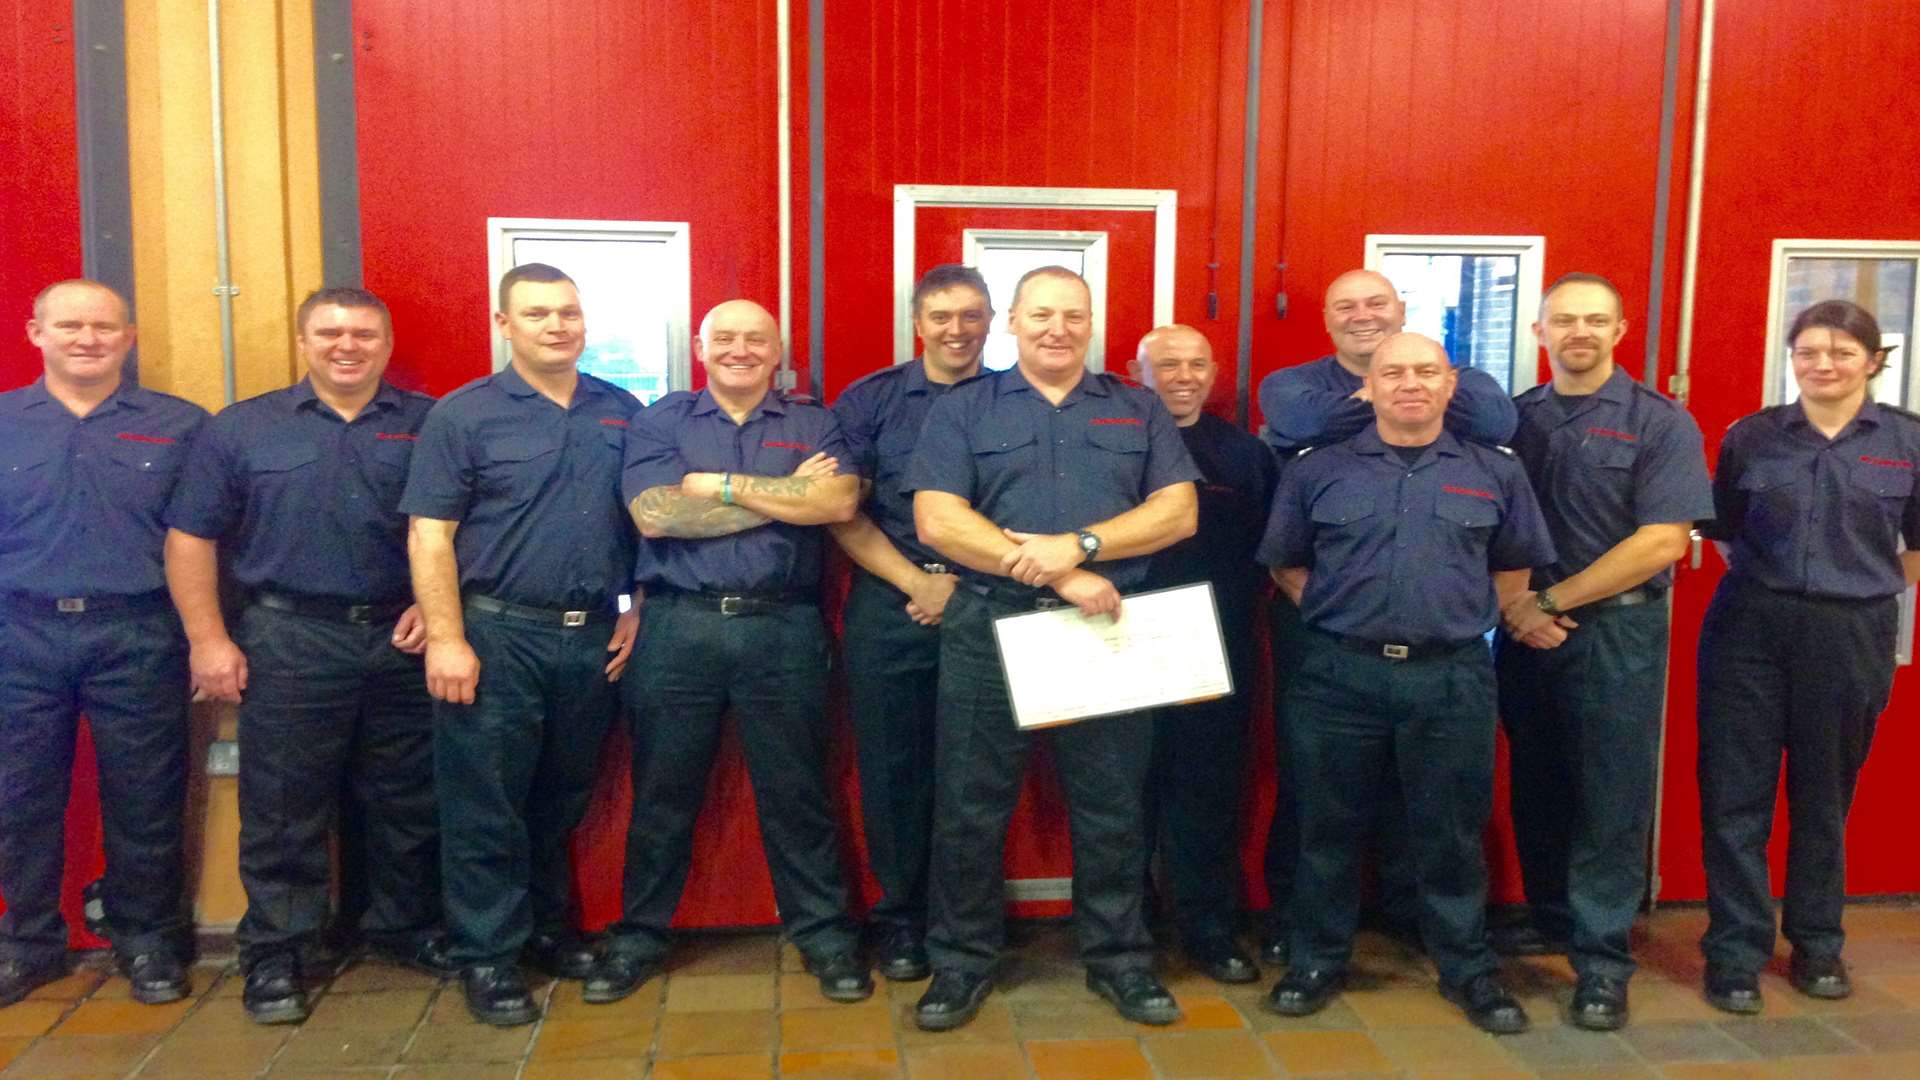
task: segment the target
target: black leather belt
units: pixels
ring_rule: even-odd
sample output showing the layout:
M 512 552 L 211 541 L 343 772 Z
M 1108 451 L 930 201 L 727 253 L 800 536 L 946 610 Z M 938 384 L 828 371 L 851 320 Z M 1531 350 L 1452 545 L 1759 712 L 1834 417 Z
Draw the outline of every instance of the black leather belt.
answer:
M 694 591 L 674 589 L 658 589 L 650 595 L 656 599 L 665 599 L 719 612 L 726 616 L 748 616 L 774 614 L 794 605 L 816 603 L 814 594 L 799 591 L 789 592 L 751 592 L 729 593 L 714 591 Z
M 464 598 L 465 605 L 481 612 L 547 625 L 574 628 L 613 621 L 617 617 L 612 610 L 563 610 L 514 604 L 483 595 L 469 595 Z
M 977 595 L 1001 605 L 1032 610 L 1051 610 L 1074 606 L 1049 590 L 1018 588 L 994 585 L 969 580 L 962 582 L 963 586 Z
M 1585 605 L 1586 609 L 1601 610 L 1634 606 L 1661 600 L 1666 590 L 1640 586 Z
M 37 614 L 75 614 L 119 612 L 124 613 L 145 613 L 165 608 L 170 604 L 169 595 L 165 589 L 139 594 L 113 594 L 89 597 L 43 597 L 22 593 L 0 593 L 0 602 L 15 610 Z
M 395 621 L 410 605 L 410 601 L 393 601 L 372 604 L 358 603 L 340 599 L 289 595 L 269 592 L 259 592 L 254 595 L 254 602 L 260 606 L 279 611 L 331 621 L 359 625 L 372 625 Z
M 1413 644 L 1394 643 L 1325 633 L 1325 636 L 1344 648 L 1355 652 L 1396 661 L 1420 661 L 1448 657 L 1471 647 L 1487 648 L 1484 639 L 1474 638 L 1461 641 Z

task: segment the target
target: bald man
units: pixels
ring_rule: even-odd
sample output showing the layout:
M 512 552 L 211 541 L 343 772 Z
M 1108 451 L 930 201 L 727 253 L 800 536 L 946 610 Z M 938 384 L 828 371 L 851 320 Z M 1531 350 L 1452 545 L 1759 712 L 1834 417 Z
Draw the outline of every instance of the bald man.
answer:
M 193 944 L 184 901 L 182 833 L 188 771 L 188 653 L 179 620 L 168 604 L 162 567 L 163 511 L 206 413 L 191 403 L 137 386 L 123 371 L 136 335 L 125 300 L 104 284 L 76 279 L 50 285 L 35 299 L 26 334 L 44 360 L 43 375 L 30 386 L 0 395 L 0 896 L 0 1007 L 14 1003 L 67 971 L 68 930 L 60 910 L 65 849 L 64 824 L 80 714 L 87 715 L 98 766 L 105 856 L 104 900 L 111 941 L 136 1000 L 152 1004 L 181 999 L 189 991 L 183 962 Z
M 1371 355 L 1365 386 L 1375 422 L 1345 441 L 1303 455 L 1286 467 L 1259 555 L 1300 611 L 1305 628 L 1303 662 L 1287 693 L 1291 774 L 1298 795 L 1300 846 L 1288 973 L 1268 994 L 1266 1008 L 1298 1017 L 1322 1010 L 1343 985 L 1359 908 L 1356 836 L 1364 831 L 1386 792 L 1397 792 L 1415 824 L 1407 843 L 1418 891 L 1420 932 L 1438 973 L 1441 992 L 1483 1030 L 1499 1035 L 1524 1031 L 1530 1022 L 1521 1006 L 1500 986 L 1483 927 L 1488 875 L 1480 842 L 1491 807 L 1495 714 L 1494 672 L 1486 638 L 1504 605 L 1525 589 L 1531 568 L 1552 563 L 1554 548 L 1524 469 L 1507 451 L 1453 438 L 1442 423 L 1458 377 L 1438 343 L 1414 333 L 1388 336 Z
M 1339 274 L 1326 290 L 1323 318 L 1335 352 L 1316 360 L 1270 373 L 1260 384 L 1259 401 L 1266 422 L 1260 436 L 1285 461 L 1306 448 L 1329 445 L 1356 435 L 1374 421 L 1366 375 L 1370 358 L 1383 341 L 1404 329 L 1406 308 L 1391 280 L 1374 270 L 1356 269 Z M 1484 371 L 1456 370 L 1455 386 L 1442 423 L 1456 437 L 1493 445 L 1505 444 L 1515 432 L 1518 412 L 1502 386 Z M 1269 835 L 1265 877 L 1273 903 L 1261 959 L 1277 965 L 1288 961 L 1286 913 L 1290 905 L 1297 842 L 1290 787 L 1283 778 Z M 1412 945 L 1419 945 L 1411 870 L 1399 854 L 1405 829 L 1403 809 L 1390 799 L 1381 806 L 1375 828 L 1380 845 L 1384 928 Z M 1298 668 L 1304 645 L 1298 609 L 1281 593 L 1270 606 L 1277 745 L 1285 746 L 1287 721 L 1281 710 L 1289 680 Z
M 623 492 L 641 537 L 635 575 L 644 615 L 635 666 L 623 689 L 633 748 L 633 807 L 628 835 L 622 916 L 582 995 L 588 1003 L 618 1002 L 664 968 L 670 925 L 689 872 L 695 821 L 703 801 L 724 713 L 736 712 L 779 915 L 825 997 L 842 1003 L 866 999 L 874 986 L 857 953 L 825 770 L 824 734 L 828 644 L 818 604 L 826 525 L 851 521 L 858 508 L 860 478 L 832 412 L 771 388 L 782 354 L 781 328 L 763 306 L 733 299 L 713 308 L 702 321 L 694 350 L 707 375 L 705 390 L 669 394 L 637 417 L 627 435 Z
M 1149 817 L 1172 885 L 1175 917 L 1185 951 L 1194 966 L 1219 982 L 1244 983 L 1259 979 L 1259 968 L 1235 938 L 1239 893 L 1237 838 L 1247 711 L 1253 681 L 1253 619 L 1266 577 L 1253 558 L 1267 517 L 1277 469 L 1273 455 L 1255 437 L 1206 411 L 1218 371 L 1208 339 L 1192 327 L 1175 324 L 1154 329 L 1142 339 L 1129 370 L 1164 403 L 1203 478 L 1198 485 L 1198 533 L 1156 554 L 1146 583 L 1149 589 L 1211 583 L 1237 691 L 1231 696 L 1156 712 Z

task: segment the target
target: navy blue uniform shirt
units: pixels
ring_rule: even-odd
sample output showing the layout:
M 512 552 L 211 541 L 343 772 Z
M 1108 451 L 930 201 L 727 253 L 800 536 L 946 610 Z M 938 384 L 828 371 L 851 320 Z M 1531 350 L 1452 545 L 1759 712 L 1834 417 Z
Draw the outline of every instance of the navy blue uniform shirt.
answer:
M 1202 412 L 1195 423 L 1177 430 L 1203 477 L 1198 486 L 1198 528 L 1196 534 L 1153 555 L 1148 583 L 1157 588 L 1211 581 L 1223 620 L 1235 622 L 1248 616 L 1266 574 L 1254 558 L 1270 513 L 1278 466 L 1272 453 L 1256 437 L 1211 414 Z
M 349 424 L 317 397 L 308 379 L 230 406 L 212 419 L 196 442 L 166 516 L 167 525 L 194 536 L 222 542 L 233 579 L 248 588 L 371 603 L 399 602 L 412 597 L 406 549 L 407 517 L 398 510 L 415 439 L 434 399 L 382 383 L 376 395 Z
M 510 366 L 457 389 L 431 408 L 419 433 L 400 510 L 412 516 L 460 522 L 454 541 L 462 591 L 529 606 L 583 610 L 611 610 L 615 597 L 630 589 L 635 530 L 619 496 L 624 435 L 640 403 L 629 392 L 582 372 L 569 408 L 563 409 L 539 393 Z
M 841 475 L 859 475 L 832 412 L 812 403 L 787 399 L 774 390 L 738 425 L 705 389 L 697 394 L 681 391 L 665 395 L 637 417 L 627 435 L 622 493 L 626 502 L 652 487 L 678 484 L 689 472 L 727 472 L 774 477 L 789 476 L 801 462 L 819 452 L 837 458 Z M 823 527 L 773 521 L 727 536 L 693 539 L 641 538 L 633 577 L 643 588 L 736 593 L 817 593 L 822 567 Z
M 945 562 L 944 558 L 918 541 L 913 515 L 912 493 L 907 484 L 907 473 L 923 424 L 931 405 L 953 387 L 927 379 L 923 360 L 917 359 L 865 375 L 845 389 L 832 408 L 845 438 L 849 458 L 872 483 L 872 489 L 863 510 L 907 559 L 915 563 Z
M 1561 396 L 1548 384 L 1535 387 L 1516 398 L 1521 422 L 1511 447 L 1524 466 L 1541 505 L 1558 553 L 1555 563 L 1535 569 L 1531 587 L 1542 590 L 1581 571 L 1644 524 L 1690 523 L 1712 516 L 1712 497 L 1700 431 L 1689 412 L 1617 369 L 1592 395 Z M 1664 568 L 1645 584 L 1662 589 L 1671 582 L 1671 568 Z
M 1311 573 L 1300 605 L 1304 622 L 1324 632 L 1382 642 L 1424 644 L 1464 641 L 1492 630 L 1500 615 L 1492 573 L 1547 565 L 1555 559 L 1554 547 L 1523 468 L 1512 456 L 1496 448 L 1456 439 L 1445 431 L 1410 465 L 1370 427 L 1348 441 L 1304 454 L 1286 467 L 1258 558 L 1272 567 L 1307 567 Z
M 165 587 L 162 559 L 165 509 L 191 444 L 208 416 L 198 405 L 125 381 L 86 417 L 80 419 L 49 394 L 43 381 L 0 395 L 0 591 L 48 599 L 146 594 Z
M 946 394 L 929 411 L 908 476 L 908 489 L 943 491 L 966 499 L 976 511 L 996 525 L 1018 531 L 1049 534 L 1079 530 L 1131 510 L 1160 488 L 1201 479 L 1171 416 L 1156 397 L 1109 374 L 1088 372 L 1056 407 L 1034 388 L 1017 367 L 977 377 Z M 1088 563 L 1085 568 L 1109 579 L 1121 591 L 1139 588 L 1145 583 L 1152 556 Z M 962 578 L 1006 588 L 1024 588 L 1010 579 L 956 566 Z
M 1730 572 L 1779 591 L 1834 598 L 1877 598 L 1896 594 L 1907 588 L 1896 544 L 1903 537 L 1909 550 L 1920 550 L 1920 494 L 1914 483 L 1916 463 L 1920 463 L 1920 416 L 1867 401 L 1852 422 L 1830 441 L 1809 423 L 1799 403 L 1766 408 L 1735 423 L 1722 442 L 1713 483 L 1715 520 L 1702 529 L 1710 538 L 1730 542 Z
M 1307 447 L 1327 445 L 1350 438 L 1374 423 L 1373 405 L 1351 397 L 1363 384 L 1363 379 L 1344 368 L 1336 356 L 1329 355 L 1308 363 L 1274 371 L 1262 380 L 1257 396 L 1266 422 L 1260 438 L 1284 456 Z M 1513 435 L 1517 421 L 1515 406 L 1496 380 L 1481 370 L 1458 369 L 1458 383 L 1446 414 L 1445 427 L 1458 437 L 1491 444 L 1505 444 Z

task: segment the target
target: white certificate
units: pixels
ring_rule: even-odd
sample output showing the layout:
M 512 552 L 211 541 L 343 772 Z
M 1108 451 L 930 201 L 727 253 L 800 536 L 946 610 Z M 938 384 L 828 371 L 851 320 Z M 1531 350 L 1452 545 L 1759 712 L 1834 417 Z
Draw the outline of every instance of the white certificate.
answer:
M 1124 596 L 1119 620 L 1104 615 L 1088 618 L 1072 607 L 1005 616 L 994 619 L 994 628 L 1015 721 L 1024 730 L 1152 707 L 1215 698 L 1234 692 L 1211 586 L 1203 583 Z

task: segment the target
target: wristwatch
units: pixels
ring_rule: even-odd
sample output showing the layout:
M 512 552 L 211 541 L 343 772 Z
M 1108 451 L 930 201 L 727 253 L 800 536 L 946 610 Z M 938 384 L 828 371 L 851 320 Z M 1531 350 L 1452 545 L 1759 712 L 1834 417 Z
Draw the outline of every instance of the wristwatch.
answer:
M 1536 593 L 1535 600 L 1538 609 L 1547 614 L 1557 616 L 1561 615 L 1561 610 L 1557 602 L 1552 596 L 1549 589 L 1542 589 Z
M 1076 532 L 1077 539 L 1085 561 L 1093 561 L 1101 549 L 1102 543 L 1099 537 L 1093 533 L 1083 529 Z

